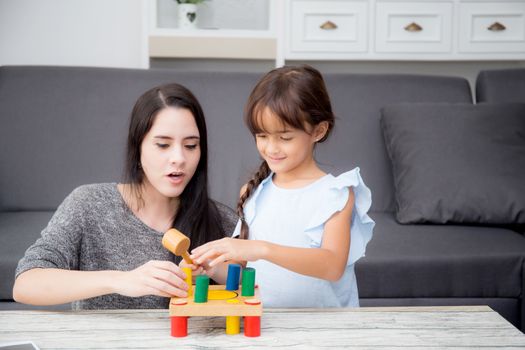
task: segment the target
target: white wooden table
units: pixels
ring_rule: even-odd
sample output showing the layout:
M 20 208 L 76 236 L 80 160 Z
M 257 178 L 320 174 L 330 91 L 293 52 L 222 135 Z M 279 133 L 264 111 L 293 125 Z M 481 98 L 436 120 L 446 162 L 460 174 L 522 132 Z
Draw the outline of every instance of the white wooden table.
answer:
M 465 306 L 461 307 L 417 307 L 338 309 L 264 309 L 261 325 L 261 336 L 257 338 L 247 338 L 243 334 L 229 335 L 224 334 L 224 317 L 197 317 L 189 319 L 188 336 L 184 338 L 174 338 L 170 336 L 170 323 L 167 310 L 59 311 L 0 311 L 0 343 L 23 340 L 32 340 L 42 349 L 173 349 L 196 348 L 204 349 L 217 348 L 239 349 L 279 347 L 288 349 L 325 348 L 386 349 L 390 348 L 459 349 L 495 348 L 500 349 L 525 349 L 525 335 L 487 306 Z

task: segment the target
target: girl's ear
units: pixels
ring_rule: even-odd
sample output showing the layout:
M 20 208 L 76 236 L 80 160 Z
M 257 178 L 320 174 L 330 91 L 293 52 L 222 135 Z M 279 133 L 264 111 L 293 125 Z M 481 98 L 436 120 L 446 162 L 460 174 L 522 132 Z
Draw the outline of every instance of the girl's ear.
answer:
M 315 142 L 317 142 L 324 138 L 328 130 L 329 126 L 329 125 L 327 121 L 323 121 L 316 125 L 316 126 L 313 133 Z

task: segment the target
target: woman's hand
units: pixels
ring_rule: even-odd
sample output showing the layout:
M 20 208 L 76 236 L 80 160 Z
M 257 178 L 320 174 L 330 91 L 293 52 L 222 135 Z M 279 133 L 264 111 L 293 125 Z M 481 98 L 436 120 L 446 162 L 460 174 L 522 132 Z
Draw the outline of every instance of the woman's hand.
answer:
M 223 238 L 221 239 L 209 242 L 192 250 L 191 258 L 198 264 L 201 265 L 207 264 L 211 268 L 220 263 L 231 260 L 240 261 L 255 261 L 261 259 L 264 253 L 264 242 L 260 241 L 228 238 Z
M 115 292 L 122 295 L 132 297 L 138 297 L 148 295 L 155 295 L 165 297 L 170 297 L 174 296 L 181 297 L 186 297 L 187 293 L 188 287 L 185 281 L 185 274 L 182 269 L 172 262 L 168 261 L 150 261 L 133 270 L 120 273 L 115 282 Z

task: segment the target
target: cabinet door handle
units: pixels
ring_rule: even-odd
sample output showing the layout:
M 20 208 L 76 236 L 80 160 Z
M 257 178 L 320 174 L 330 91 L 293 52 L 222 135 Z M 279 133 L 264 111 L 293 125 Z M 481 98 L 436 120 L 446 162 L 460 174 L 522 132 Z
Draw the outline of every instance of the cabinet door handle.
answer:
M 404 27 L 404 30 L 410 32 L 418 32 L 423 30 L 423 28 L 418 24 L 414 22 L 411 23 Z
M 502 31 L 506 30 L 506 27 L 502 24 L 498 22 L 494 22 L 494 23 L 490 25 L 487 29 L 491 31 Z
M 321 25 L 320 26 L 321 29 L 326 30 L 333 30 L 338 28 L 338 26 L 334 23 L 333 22 L 328 20 Z

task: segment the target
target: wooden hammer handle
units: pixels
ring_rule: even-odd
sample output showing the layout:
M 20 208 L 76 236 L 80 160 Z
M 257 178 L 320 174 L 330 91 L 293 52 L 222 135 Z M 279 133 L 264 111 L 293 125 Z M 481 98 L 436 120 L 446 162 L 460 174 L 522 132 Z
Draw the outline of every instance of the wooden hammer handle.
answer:
M 193 264 L 193 260 L 190 257 L 187 251 L 186 251 L 182 253 L 182 256 L 186 263 L 191 264 Z

